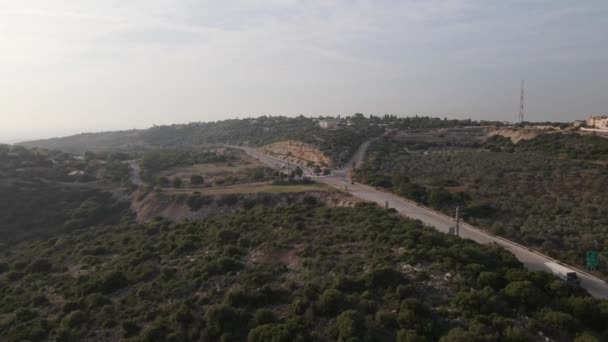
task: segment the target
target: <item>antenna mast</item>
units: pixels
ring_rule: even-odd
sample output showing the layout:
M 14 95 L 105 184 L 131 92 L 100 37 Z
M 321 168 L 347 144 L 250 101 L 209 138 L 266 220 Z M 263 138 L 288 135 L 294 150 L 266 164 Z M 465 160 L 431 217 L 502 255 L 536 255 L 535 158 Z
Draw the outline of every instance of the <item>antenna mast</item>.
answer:
M 521 87 L 520 104 L 519 119 L 519 123 L 523 123 L 524 119 L 524 97 L 525 93 L 524 86 L 524 80 L 522 80 L 521 83 Z

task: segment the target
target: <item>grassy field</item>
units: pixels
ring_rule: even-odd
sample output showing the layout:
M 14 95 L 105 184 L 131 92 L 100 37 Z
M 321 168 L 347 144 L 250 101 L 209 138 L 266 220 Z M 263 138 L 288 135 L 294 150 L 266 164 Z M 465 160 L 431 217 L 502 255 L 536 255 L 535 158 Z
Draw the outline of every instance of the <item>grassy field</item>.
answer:
M 290 193 L 303 192 L 322 191 L 326 192 L 335 191 L 333 188 L 320 184 L 277 185 L 265 184 L 251 184 L 253 185 L 232 186 L 217 188 L 203 188 L 195 190 L 200 192 L 204 195 L 222 195 L 231 194 L 254 193 Z M 193 191 L 192 189 L 172 189 L 165 192 L 170 193 L 177 194 L 184 193 L 189 193 Z
M 193 174 L 203 176 L 205 185 L 224 186 L 228 185 L 253 183 L 272 180 L 275 172 L 241 151 L 231 152 L 231 155 L 238 157 L 228 161 L 200 163 L 189 165 L 180 165 L 169 168 L 158 173 L 158 177 L 165 177 L 172 181 L 178 178 L 187 188 L 204 187 L 202 184 L 190 184 L 190 178 Z

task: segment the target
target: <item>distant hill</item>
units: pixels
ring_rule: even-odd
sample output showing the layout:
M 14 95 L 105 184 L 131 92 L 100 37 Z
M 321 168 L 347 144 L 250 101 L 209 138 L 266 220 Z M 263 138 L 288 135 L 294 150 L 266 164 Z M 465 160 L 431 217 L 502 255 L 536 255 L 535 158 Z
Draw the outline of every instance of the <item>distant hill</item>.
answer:
M 94 133 L 85 133 L 71 136 L 37 140 L 29 141 L 18 143 L 18 145 L 31 148 L 35 147 L 59 150 L 72 153 L 83 153 L 87 151 L 98 151 L 114 149 L 132 149 L 143 145 L 144 141 L 143 137 L 146 130 L 133 130 L 129 131 L 118 131 Z
M 40 147 L 50 149 L 56 149 L 73 153 L 83 153 L 87 151 L 95 151 L 122 150 L 131 151 L 157 147 L 166 147 L 180 145 L 223 144 L 247 144 L 259 146 L 286 140 L 297 140 L 317 146 L 323 152 L 338 160 L 347 160 L 360 144 L 369 138 L 381 135 L 389 128 L 404 129 L 476 126 L 489 123 L 469 120 L 453 120 L 425 117 L 417 117 L 399 118 L 387 115 L 366 117 L 360 114 L 340 119 L 326 118 L 336 124 L 336 129 L 324 129 L 320 127 L 318 119 L 301 116 L 293 118 L 264 116 L 253 119 L 235 119 L 204 123 L 177 124 L 168 126 L 155 126 L 149 129 L 81 134 L 65 137 L 23 142 L 18 145 L 29 147 Z

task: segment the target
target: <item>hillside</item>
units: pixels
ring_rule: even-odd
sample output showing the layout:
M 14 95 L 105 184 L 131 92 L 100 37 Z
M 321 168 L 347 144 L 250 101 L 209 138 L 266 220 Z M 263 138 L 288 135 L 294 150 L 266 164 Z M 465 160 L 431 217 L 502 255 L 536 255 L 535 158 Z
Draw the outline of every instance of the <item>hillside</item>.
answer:
M 0 146 L 0 215 L 2 223 L 0 227 L 0 246 L 27 238 L 52 236 L 54 233 L 83 228 L 94 224 L 117 223 L 124 215 L 129 216 L 127 188 L 122 187 L 128 183 L 128 166 L 115 158 L 121 157 L 116 155 L 103 156 L 104 160 L 99 159 L 81 160 L 61 152 L 45 150 L 31 150 L 20 147 Z
M 374 340 L 379 341 L 499 341 L 544 340 L 541 334 L 565 341 L 583 334 L 588 338 L 603 333 L 608 315 L 608 302 L 591 298 L 548 274 L 528 272 L 507 252 L 438 233 L 373 206 L 360 205 L 356 208 L 336 208 L 302 204 L 268 209 L 258 206 L 242 212 L 180 224 L 172 224 L 163 220 L 142 224 L 109 225 L 58 235 L 51 239 L 27 243 L 5 250 L 0 261 L 0 333 L 8 341 L 32 340 L 87 341 L 132 340 L 154 341 L 215 340 L 284 341 Z
M 426 142 L 413 136 L 382 140 L 372 145 L 364 173 L 359 169 L 359 180 L 365 174 L 365 181 L 374 185 L 385 187 L 400 195 L 437 208 L 450 215 L 454 214 L 456 206 L 460 206 L 466 220 L 491 232 L 520 242 L 569 263 L 584 266 L 587 251 L 596 250 L 604 261 L 608 256 L 608 221 L 602 208 L 608 207 L 608 201 L 604 189 L 608 188 L 608 176 L 605 163 L 608 158 L 608 140 L 599 137 L 557 133 L 545 134 L 513 144 L 508 138 L 495 136 L 484 141 L 464 133 L 459 140 L 450 139 L 444 132 L 425 133 Z M 598 270 L 605 276 L 608 271 L 605 262 L 601 262 Z
M 315 146 L 297 141 L 290 140 L 286 141 L 282 141 L 260 147 L 260 150 L 264 153 L 289 162 L 309 167 L 335 167 L 337 163 L 332 158 L 327 156 L 320 151 Z
M 179 124 L 167 126 L 155 126 L 149 129 L 98 133 L 90 133 L 58 138 L 24 142 L 19 144 L 26 147 L 39 147 L 81 154 L 87 151 L 139 151 L 157 147 L 167 147 L 216 144 L 248 144 L 254 146 L 261 146 L 280 141 L 295 140 L 313 145 L 335 160 L 344 162 L 349 159 L 360 144 L 372 137 L 380 136 L 388 128 L 414 129 L 423 128 L 477 126 L 490 124 L 501 125 L 495 122 L 480 122 L 469 120 L 453 120 L 425 117 L 409 117 L 403 118 L 387 115 L 381 117 L 371 115 L 367 117 L 360 113 L 341 119 L 342 124 L 339 129 L 323 129 L 319 126 L 318 119 L 301 116 L 292 118 L 263 116 L 253 119 L 236 119 L 202 123 Z

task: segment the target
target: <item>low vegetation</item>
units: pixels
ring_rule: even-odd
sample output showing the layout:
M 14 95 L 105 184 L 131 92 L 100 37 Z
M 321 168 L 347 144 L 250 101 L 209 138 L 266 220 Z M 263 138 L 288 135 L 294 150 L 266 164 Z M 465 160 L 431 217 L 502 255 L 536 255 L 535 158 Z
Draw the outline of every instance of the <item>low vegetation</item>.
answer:
M 100 160 L 96 159 L 76 159 L 65 153 L 43 150 L 33 150 L 17 147 L 0 147 L 0 201 L 0 248 L 4 244 L 28 238 L 49 236 L 53 233 L 83 228 L 95 224 L 111 224 L 119 222 L 122 217 L 129 215 L 128 202 L 122 200 L 104 190 L 110 183 L 112 190 L 121 185 L 128 176 L 128 166 L 115 159 Z M 73 170 L 84 170 L 82 175 L 70 176 Z
M 2 254 L 0 284 L 0 335 L 9 341 L 55 339 L 60 341 L 81 340 L 211 340 L 290 341 L 294 340 L 467 341 L 511 341 L 534 340 L 539 332 L 557 338 L 572 339 L 585 333 L 592 340 L 603 335 L 608 314 L 608 302 L 594 299 L 548 274 L 528 272 L 509 254 L 495 247 L 479 245 L 442 234 L 373 206 L 362 205 L 356 208 L 330 208 L 313 205 L 297 205 L 278 208 L 255 207 L 241 213 L 181 224 L 158 221 L 143 225 L 131 224 L 111 225 L 76 231 L 7 250 Z
M 376 186 L 385 187 L 400 195 L 431 206 L 452 215 L 457 205 L 464 209 L 465 219 L 492 232 L 518 241 L 573 264 L 584 265 L 587 250 L 599 250 L 602 260 L 608 259 L 608 220 L 602 208 L 608 207 L 608 199 L 604 192 L 608 179 L 608 173 L 605 165 L 595 162 L 606 157 L 606 140 L 602 138 L 569 134 L 545 134 L 531 140 L 523 140 L 517 144 L 512 144 L 507 138 L 495 137 L 483 143 L 474 141 L 462 142 L 456 145 L 447 143 L 436 133 L 434 142 L 428 142 L 422 145 L 413 141 L 381 140 L 373 145 L 364 171 L 359 169 L 358 178 Z M 606 266 L 603 262 L 599 269 L 606 274 Z

